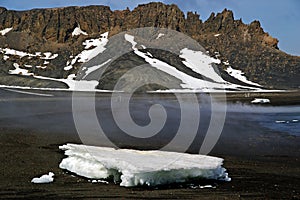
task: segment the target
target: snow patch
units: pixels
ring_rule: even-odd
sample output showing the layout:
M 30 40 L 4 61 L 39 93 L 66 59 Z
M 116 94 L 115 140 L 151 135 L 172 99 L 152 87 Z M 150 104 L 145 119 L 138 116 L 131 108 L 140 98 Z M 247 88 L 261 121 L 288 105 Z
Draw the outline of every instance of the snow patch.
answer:
M 85 78 L 91 73 L 99 69 L 111 61 L 111 59 L 110 59 L 105 62 L 99 65 L 94 66 L 87 68 L 86 73 L 85 71 L 85 76 L 82 78 Z
M 213 36 L 217 37 L 221 35 L 222 34 L 216 34 Z
M 70 65 L 63 68 L 65 69 L 63 70 L 67 71 L 71 70 L 73 67 L 74 66 Z
M 72 33 L 72 37 L 77 36 L 82 34 L 83 35 L 89 35 L 87 33 L 81 30 L 80 25 L 77 25 L 79 26 L 75 28 Z
M 57 56 L 58 58 L 58 54 L 53 54 L 53 56 L 51 52 L 45 52 L 43 53 L 44 55 L 45 56 L 40 58 L 46 60 L 51 60 L 56 58 Z
M 222 63 L 225 64 L 223 65 L 229 66 L 230 64 L 228 60 Z
M 9 59 L 9 56 L 5 55 L 3 56 L 3 60 L 5 60 L 5 61 Z
M 3 37 L 5 35 L 13 29 L 13 27 L 9 28 L 6 28 L 0 31 L 0 33 Z
M 225 71 L 231 76 L 245 83 L 256 86 L 262 86 L 258 84 L 248 80 L 247 79 L 244 75 L 244 74 L 245 73 L 240 70 L 233 69 L 230 65 Z
M 9 74 L 22 75 L 26 76 L 30 76 L 34 75 L 33 73 L 29 73 L 27 69 L 24 69 L 20 68 L 20 66 L 16 63 L 15 63 L 12 65 L 16 68 L 13 70 L 9 70 Z
M 113 176 L 115 182 L 120 182 L 120 186 L 131 187 L 141 185 L 154 186 L 175 183 L 182 183 L 190 180 L 200 178 L 222 180 L 227 181 L 231 180 L 226 172 L 226 169 L 222 167 L 223 159 L 215 157 L 193 154 L 171 152 L 159 151 L 143 151 L 124 149 L 118 149 L 103 147 L 98 147 L 72 144 L 69 144 L 58 147 L 63 150 L 64 150 L 67 157 L 62 160 L 59 166 L 61 168 L 72 172 L 78 175 L 93 179 L 106 179 Z
M 71 74 L 66 78 L 69 80 L 74 80 L 76 78 L 76 74 Z
M 101 34 L 101 37 L 97 39 L 90 39 L 83 42 L 83 46 L 84 45 L 86 50 L 83 50 L 82 52 L 75 56 L 71 56 L 69 57 L 73 60 L 67 62 L 67 66 L 63 69 L 66 71 L 67 71 L 73 68 L 73 66 L 76 62 L 80 62 L 83 63 L 87 62 L 101 53 L 106 49 L 105 47 L 109 40 L 108 41 L 108 36 L 109 32 L 104 32 L 106 33 Z
M 191 69 L 195 72 L 199 74 L 202 74 L 211 79 L 217 82 L 225 82 L 215 71 L 212 65 L 212 63 L 220 64 L 218 63 L 222 62 L 218 59 L 215 59 L 207 55 L 200 51 L 195 51 L 184 48 L 186 49 L 182 49 L 180 53 L 181 53 L 180 57 L 185 59 L 185 61 L 183 61 L 183 64 L 187 66 L 187 67 Z
M 158 39 L 164 36 L 166 34 L 160 33 L 159 33 L 156 39 Z
M 6 48 L 4 49 L 0 48 L 1 53 L 6 54 L 4 55 L 8 55 L 19 56 L 21 58 L 26 56 L 35 57 L 35 56 L 36 55 L 32 54 L 26 52 L 20 51 L 13 49 Z
M 40 176 L 42 177 L 36 178 L 34 178 L 30 181 L 33 183 L 50 183 L 54 181 L 54 177 L 53 179 L 54 173 L 52 172 L 48 172 L 50 173 Z

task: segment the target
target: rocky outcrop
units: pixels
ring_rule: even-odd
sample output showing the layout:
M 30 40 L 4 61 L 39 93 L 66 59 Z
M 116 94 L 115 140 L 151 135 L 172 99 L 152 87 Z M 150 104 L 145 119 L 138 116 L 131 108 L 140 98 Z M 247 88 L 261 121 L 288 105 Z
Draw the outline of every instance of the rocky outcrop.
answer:
M 0 33 L 0 47 L 3 48 L 7 47 L 28 52 L 35 52 L 39 51 L 44 52 L 49 51 L 60 54 L 56 61 L 50 63 L 52 67 L 48 69 L 52 71 L 42 73 L 50 73 L 56 77 L 65 77 L 68 75 L 62 70 L 70 55 L 75 55 L 84 49 L 81 44 L 85 39 L 99 37 L 101 33 L 108 31 L 111 36 L 125 30 L 142 27 L 159 27 L 173 29 L 187 34 L 199 42 L 212 56 L 216 56 L 224 62 L 227 61 L 235 68 L 244 71 L 248 79 L 259 83 L 269 88 L 298 88 L 300 84 L 298 77 L 300 70 L 300 57 L 288 55 L 278 49 L 278 40 L 272 37 L 262 29 L 259 22 L 255 21 L 248 25 L 243 23 L 242 20 L 235 20 L 232 11 L 226 9 L 221 13 L 216 14 L 212 13 L 208 20 L 202 22 L 197 13 L 188 12 L 187 16 L 175 5 L 167 5 L 160 3 L 148 3 L 150 4 L 141 5 L 131 11 L 128 9 L 121 11 L 111 11 L 109 7 L 105 6 L 71 7 L 48 9 L 37 9 L 26 11 L 11 11 L 4 8 L 0 8 L 0 30 L 13 26 L 13 30 L 2 36 Z M 72 31 L 78 26 L 89 35 L 81 35 L 72 37 Z M 220 68 L 226 67 L 223 63 Z M 2 63 L 5 63 L 2 58 Z

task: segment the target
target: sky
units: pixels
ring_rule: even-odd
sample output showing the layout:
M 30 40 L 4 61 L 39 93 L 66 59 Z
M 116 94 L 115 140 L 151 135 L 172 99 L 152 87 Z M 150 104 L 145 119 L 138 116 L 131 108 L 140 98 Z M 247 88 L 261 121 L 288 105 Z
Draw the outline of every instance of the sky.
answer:
M 265 31 L 275 38 L 279 39 L 279 48 L 287 53 L 300 56 L 300 38 L 299 40 L 300 32 L 300 0 L 217 0 L 161 0 L 159 1 L 167 4 L 175 4 L 186 13 L 188 11 L 192 11 L 197 12 L 202 20 L 206 20 L 209 16 L 211 12 L 219 13 L 226 8 L 233 11 L 235 19 L 242 19 L 244 23 L 248 24 L 255 20 L 259 20 Z M 3 7 L 14 10 L 26 10 L 36 8 L 48 8 L 55 7 L 76 6 L 99 5 L 105 5 L 110 6 L 112 10 L 122 10 L 128 7 L 132 10 L 139 4 L 142 4 L 155 1 L 156 0 L 74 0 L 21 0 L 0 0 L 0 6 Z

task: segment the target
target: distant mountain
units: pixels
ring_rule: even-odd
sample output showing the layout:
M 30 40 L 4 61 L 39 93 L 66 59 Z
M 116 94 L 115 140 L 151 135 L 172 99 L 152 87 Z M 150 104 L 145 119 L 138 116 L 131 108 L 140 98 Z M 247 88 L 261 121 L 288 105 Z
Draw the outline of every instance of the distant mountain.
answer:
M 171 81 L 173 89 L 202 88 L 200 80 L 204 80 L 208 84 L 212 84 L 211 88 L 218 88 L 213 84 L 229 85 L 226 89 L 243 90 L 256 88 L 279 89 L 294 89 L 300 87 L 300 57 L 288 55 L 278 49 L 278 40 L 272 37 L 262 29 L 259 22 L 255 21 L 248 25 L 244 24 L 241 20 L 235 20 L 231 11 L 225 9 L 222 13 L 213 14 L 204 22 L 200 21 L 198 14 L 190 12 L 186 15 L 175 5 L 167 5 L 160 3 L 151 3 L 140 5 L 132 11 L 128 9 L 121 11 L 111 11 L 109 7 L 105 6 L 71 7 L 47 9 L 37 9 L 26 11 L 11 11 L 0 7 L 0 85 L 22 86 L 44 88 L 66 88 L 73 87 L 75 77 L 90 77 L 85 87 L 112 90 L 115 82 L 121 77 L 121 73 L 128 70 L 134 65 L 148 64 L 155 60 L 169 66 L 173 71 L 163 70 L 152 63 L 154 74 L 156 69 L 164 72 L 166 77 L 157 76 L 156 79 Z M 99 65 L 108 60 L 95 55 L 91 56 L 91 52 L 102 52 L 108 55 L 111 37 L 123 31 L 142 27 L 155 27 L 171 29 L 187 35 L 200 43 L 205 48 L 199 54 L 199 59 L 187 59 L 192 52 L 187 49 L 182 48 L 181 56 L 175 55 L 171 53 L 149 48 L 139 40 L 138 44 L 141 48 L 136 51 L 130 42 L 124 38 L 132 52 L 113 62 L 105 73 L 100 82 L 95 82 L 88 72 L 95 71 L 95 60 Z M 208 69 L 211 66 L 219 69 L 220 74 L 208 73 L 205 67 L 191 67 L 191 63 L 196 65 L 209 57 L 214 64 L 207 64 Z M 165 88 L 153 85 L 146 88 L 146 90 L 161 90 Z M 83 63 L 85 67 L 84 73 L 77 73 Z M 164 45 L 164 39 L 158 37 L 160 33 L 154 36 Z M 176 73 L 185 73 L 184 78 L 176 77 Z M 194 82 L 188 86 L 187 82 Z M 93 62 L 87 62 L 93 58 Z

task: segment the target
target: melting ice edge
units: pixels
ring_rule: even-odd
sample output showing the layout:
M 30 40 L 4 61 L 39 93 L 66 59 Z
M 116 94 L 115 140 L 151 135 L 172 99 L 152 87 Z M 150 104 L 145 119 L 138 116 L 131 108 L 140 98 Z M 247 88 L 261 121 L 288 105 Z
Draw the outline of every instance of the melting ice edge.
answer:
M 120 186 L 129 187 L 140 186 L 144 185 L 149 186 L 165 185 L 175 183 L 183 183 L 191 180 L 200 179 L 211 179 L 227 181 L 232 180 L 228 176 L 226 169 L 222 167 L 223 159 L 216 157 L 194 154 L 160 151 L 145 151 L 125 149 L 117 149 L 105 147 L 100 147 L 72 144 L 68 144 L 58 147 L 62 150 L 64 150 L 67 157 L 62 160 L 59 167 L 84 177 L 92 179 L 104 179 L 113 178 L 115 182 L 120 182 Z

